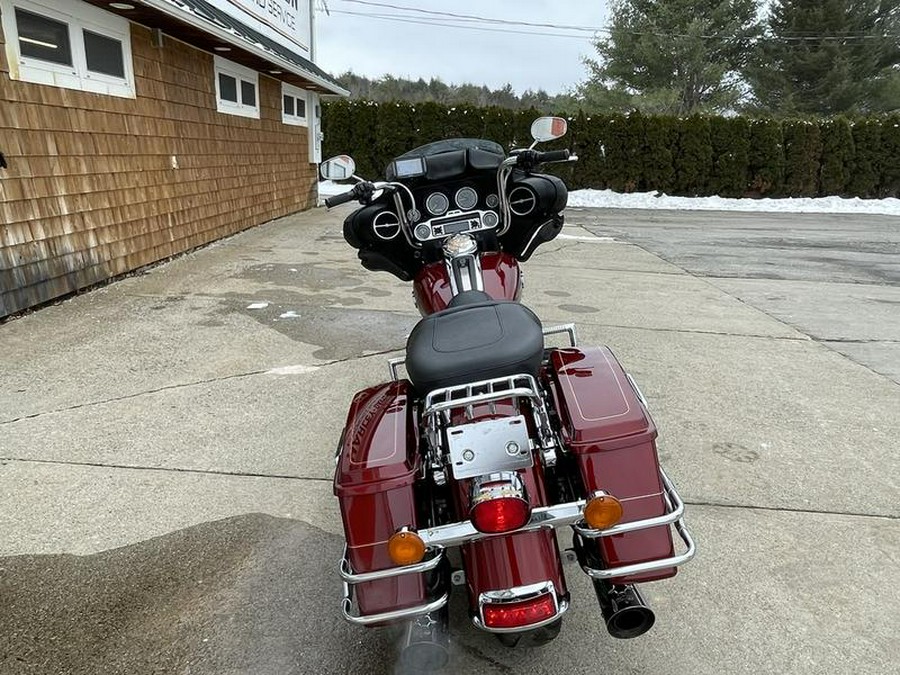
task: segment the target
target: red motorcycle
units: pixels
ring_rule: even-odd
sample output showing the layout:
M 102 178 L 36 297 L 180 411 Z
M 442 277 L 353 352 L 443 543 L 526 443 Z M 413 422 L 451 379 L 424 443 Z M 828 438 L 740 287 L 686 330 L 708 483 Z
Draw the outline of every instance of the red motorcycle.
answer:
M 499 144 L 479 139 L 448 139 L 422 146 L 394 159 L 386 169 L 387 182 L 371 183 L 354 176 L 355 164 L 349 156 L 335 157 L 321 165 L 324 179 L 358 181 L 350 191 L 325 200 L 328 207 L 356 200 L 363 205 L 344 222 L 344 235 L 368 270 L 389 272 L 413 285 L 416 304 L 423 317 L 409 335 L 405 357 L 390 361 L 391 380 L 355 394 L 337 450 L 334 490 L 340 502 L 347 547 L 339 571 L 344 587 L 343 616 L 363 627 L 405 623 L 402 660 L 419 672 L 440 667 L 447 661 L 448 603 L 451 588 L 464 585 L 472 622 L 508 646 L 544 644 L 557 636 L 570 601 L 562 560 L 576 561 L 592 581 L 608 631 L 613 637 L 632 638 L 649 631 L 655 620 L 635 584 L 672 577 L 696 550 L 683 521 L 684 504 L 658 463 L 655 427 L 639 388 L 607 347 L 578 347 L 574 325 L 544 328 L 536 315 L 518 301 L 523 288 L 519 264 L 562 230 L 568 190 L 559 178 L 534 171 L 544 163 L 575 160 L 567 150 L 540 152 L 534 146 L 566 134 L 564 118 L 539 118 L 532 127 L 533 145 L 506 155 Z M 561 556 L 556 532 L 570 527 L 573 545 Z M 568 347 L 549 347 L 544 340 L 554 334 L 568 339 Z M 683 552 L 674 551 L 672 526 L 686 546 Z

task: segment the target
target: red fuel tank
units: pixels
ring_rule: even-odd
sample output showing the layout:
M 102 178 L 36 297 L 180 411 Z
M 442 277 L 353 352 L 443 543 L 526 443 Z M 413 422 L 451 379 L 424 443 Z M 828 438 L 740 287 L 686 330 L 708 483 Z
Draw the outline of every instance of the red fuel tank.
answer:
M 484 287 L 484 291 L 495 300 L 519 300 L 522 292 L 522 274 L 517 261 L 512 255 L 502 253 L 484 253 L 480 255 Z M 445 264 L 441 261 L 424 266 L 414 280 L 414 294 L 416 305 L 423 317 L 446 309 L 453 296 Z
M 414 485 L 419 466 L 417 427 L 407 380 L 379 385 L 357 393 L 352 402 L 343 435 L 334 479 L 334 493 L 339 498 L 350 563 L 354 573 L 368 572 L 395 566 L 388 556 L 387 541 L 402 526 L 417 527 Z M 427 598 L 422 575 L 405 575 L 400 577 L 357 584 L 354 590 L 361 614 L 369 615 L 421 604 Z
M 657 429 L 622 367 L 607 347 L 580 350 L 573 348 L 551 350 L 547 376 L 561 423 L 563 442 L 577 457 L 582 480 L 587 493 L 603 490 L 619 499 L 623 506 L 623 523 L 664 515 L 666 510 L 656 448 Z M 588 546 L 596 546 L 606 568 L 667 558 L 674 554 L 673 541 L 668 525 L 587 541 Z M 675 576 L 675 567 L 653 572 L 612 579 L 613 583 L 631 583 L 655 580 Z

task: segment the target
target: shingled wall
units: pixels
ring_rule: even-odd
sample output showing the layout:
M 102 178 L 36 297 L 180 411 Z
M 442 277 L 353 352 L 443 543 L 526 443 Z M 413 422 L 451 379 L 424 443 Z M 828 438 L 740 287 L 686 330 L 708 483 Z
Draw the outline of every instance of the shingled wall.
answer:
M 316 167 L 308 162 L 308 129 L 281 123 L 281 82 L 259 75 L 260 120 L 217 113 L 212 55 L 165 36 L 162 48 L 153 46 L 150 30 L 133 23 L 131 29 L 137 99 L 118 98 L 11 80 L 0 30 L 0 149 L 9 167 L 0 171 L 0 318 L 315 204 Z

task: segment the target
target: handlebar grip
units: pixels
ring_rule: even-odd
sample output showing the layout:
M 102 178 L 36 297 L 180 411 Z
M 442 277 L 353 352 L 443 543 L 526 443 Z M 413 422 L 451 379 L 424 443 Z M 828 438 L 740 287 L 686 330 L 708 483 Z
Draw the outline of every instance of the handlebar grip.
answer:
M 544 163 L 565 161 L 569 159 L 570 155 L 570 151 L 567 149 L 543 152 L 536 152 L 537 156 L 536 159 L 537 163 Z
M 350 190 L 350 191 L 324 199 L 326 208 L 332 208 L 358 199 L 354 190 Z

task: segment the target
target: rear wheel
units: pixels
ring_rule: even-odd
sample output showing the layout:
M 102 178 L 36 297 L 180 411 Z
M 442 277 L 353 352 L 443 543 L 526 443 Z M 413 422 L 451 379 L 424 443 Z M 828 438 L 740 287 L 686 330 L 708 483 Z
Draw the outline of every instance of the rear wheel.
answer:
M 500 643 L 509 648 L 534 648 L 542 646 L 552 641 L 559 635 L 562 623 L 562 617 L 545 626 L 536 629 L 513 633 L 499 633 L 495 635 Z

